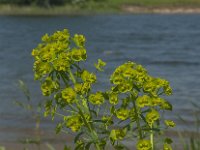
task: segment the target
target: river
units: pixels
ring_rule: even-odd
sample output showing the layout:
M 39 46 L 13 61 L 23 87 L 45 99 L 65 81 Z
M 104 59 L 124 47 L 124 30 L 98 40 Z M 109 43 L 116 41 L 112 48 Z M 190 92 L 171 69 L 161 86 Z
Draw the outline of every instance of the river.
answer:
M 71 34 L 78 33 L 84 34 L 87 39 L 88 61 L 85 66 L 92 68 L 92 64 L 100 57 L 108 63 L 105 71 L 105 75 L 101 75 L 98 88 L 103 89 L 107 88 L 108 78 L 114 68 L 128 60 L 134 61 L 146 67 L 151 75 L 169 80 L 173 89 L 173 95 L 167 99 L 174 105 L 174 111 L 169 114 L 169 118 L 176 119 L 179 114 L 189 122 L 193 122 L 194 118 L 192 112 L 194 108 L 190 102 L 196 103 L 196 105 L 200 105 L 199 97 L 200 97 L 200 31 L 200 15 L 191 14 L 161 15 L 157 14 L 151 15 L 149 14 L 141 15 L 119 15 L 75 16 L 62 16 L 58 17 L 34 16 L 30 17 L 24 16 L 0 16 L 0 103 L 0 141 L 13 141 L 31 135 L 28 131 L 34 127 L 34 121 L 30 118 L 30 114 L 13 104 L 13 100 L 25 101 L 25 97 L 17 87 L 17 82 L 19 79 L 25 81 L 30 90 L 32 98 L 36 103 L 43 99 L 39 90 L 39 84 L 33 80 L 33 74 L 32 69 L 33 59 L 31 55 L 31 51 L 40 41 L 40 37 L 46 33 L 52 33 L 57 30 L 61 30 L 65 28 L 69 29 Z M 41 126 L 46 130 L 54 128 L 54 124 L 47 120 Z M 178 122 L 177 129 L 187 129 L 189 126 Z

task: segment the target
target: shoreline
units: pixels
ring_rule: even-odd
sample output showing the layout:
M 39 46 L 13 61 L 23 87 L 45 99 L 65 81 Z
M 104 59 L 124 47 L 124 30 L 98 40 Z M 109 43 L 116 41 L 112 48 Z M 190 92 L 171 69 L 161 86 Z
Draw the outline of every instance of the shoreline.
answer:
M 152 14 L 150 13 L 155 14 L 200 14 L 200 7 L 189 7 L 179 6 L 167 7 L 163 6 L 157 7 L 149 7 L 139 6 L 123 5 L 121 8 L 123 12 L 132 13 L 147 13 Z
M 176 6 L 145 6 L 125 5 L 121 5 L 120 8 L 108 7 L 97 7 L 91 8 L 93 7 L 85 8 L 81 8 L 77 6 L 73 5 L 57 6 L 55 7 L 45 8 L 33 6 L 25 6 L 7 5 L 0 5 L 0 16 L 62 16 L 67 15 L 71 16 L 76 15 L 99 15 L 103 14 L 107 15 L 112 14 L 200 14 L 200 7 L 196 7 Z

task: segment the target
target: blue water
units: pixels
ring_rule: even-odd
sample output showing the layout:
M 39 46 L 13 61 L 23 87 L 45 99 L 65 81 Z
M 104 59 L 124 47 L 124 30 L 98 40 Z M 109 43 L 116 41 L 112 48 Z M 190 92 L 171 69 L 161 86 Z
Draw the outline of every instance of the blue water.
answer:
M 51 33 L 59 29 L 68 28 L 72 34 L 76 33 L 80 33 L 85 35 L 87 39 L 88 61 L 85 65 L 92 69 L 92 63 L 96 62 L 97 58 L 101 58 L 108 63 L 105 71 L 106 75 L 100 75 L 99 85 L 98 88 L 103 89 L 107 88 L 108 78 L 114 68 L 128 60 L 134 61 L 146 67 L 151 75 L 164 78 L 170 81 L 174 94 L 168 99 L 174 106 L 174 111 L 170 117 L 175 118 L 176 114 L 180 114 L 190 121 L 192 121 L 191 112 L 192 108 L 191 101 L 200 105 L 200 78 L 200 15 L 112 15 L 106 16 L 100 15 L 98 16 L 82 16 L 60 17 L 16 17 L 0 16 L 0 106 L 0 141 L 11 140 L 24 136 L 28 129 L 34 127 L 34 122 L 30 118 L 30 114 L 13 104 L 14 99 L 24 101 L 25 98 L 17 87 L 17 81 L 20 79 L 26 82 L 31 92 L 31 95 L 35 103 L 43 99 L 39 90 L 39 84 L 33 80 L 33 76 L 32 67 L 33 59 L 30 54 L 33 48 L 37 46 L 41 36 L 45 33 Z M 54 126 L 48 121 L 41 126 L 47 129 Z M 182 128 L 184 125 L 180 125 Z

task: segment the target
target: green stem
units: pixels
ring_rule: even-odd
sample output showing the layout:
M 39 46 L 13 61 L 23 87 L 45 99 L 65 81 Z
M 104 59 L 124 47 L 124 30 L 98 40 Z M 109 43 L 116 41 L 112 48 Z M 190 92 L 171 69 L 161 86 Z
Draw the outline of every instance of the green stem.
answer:
M 99 140 L 98 136 L 96 132 L 88 122 L 85 117 L 80 107 L 79 106 L 78 101 L 77 103 L 77 107 L 79 111 L 79 113 L 81 116 L 86 127 L 88 128 L 91 133 L 92 138 L 96 139 L 95 140 L 95 146 L 97 150 L 101 150 L 99 144 Z M 69 68 L 69 74 L 71 79 L 74 84 L 76 84 L 76 80 L 71 70 Z
M 76 80 L 70 68 L 69 70 L 69 74 L 71 79 L 74 84 L 76 83 Z
M 84 123 L 89 130 L 91 134 L 91 135 L 93 139 L 94 137 L 95 143 L 96 141 L 95 146 L 97 150 L 101 150 L 99 144 L 99 139 L 97 134 L 95 130 L 91 127 L 90 123 L 88 123 L 83 113 L 79 107 L 77 106 L 79 110 L 79 112 L 82 118 Z
M 153 125 L 149 126 L 151 127 L 150 136 L 150 143 L 151 141 L 152 150 L 154 150 L 154 136 L 153 129 Z
M 139 139 L 142 139 L 142 130 L 140 124 L 139 113 L 138 115 L 137 107 L 135 103 L 135 101 L 133 101 L 134 108 L 136 116 L 136 122 L 139 134 Z
M 61 117 L 65 117 L 65 115 L 55 112 L 55 114 Z
M 95 144 L 96 150 L 101 150 L 101 149 L 98 143 Z

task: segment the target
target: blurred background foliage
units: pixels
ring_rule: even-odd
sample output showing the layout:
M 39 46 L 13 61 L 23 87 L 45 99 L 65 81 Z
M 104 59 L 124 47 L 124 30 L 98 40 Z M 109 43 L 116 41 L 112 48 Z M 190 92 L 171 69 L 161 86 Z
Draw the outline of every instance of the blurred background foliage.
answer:
M 0 0 L 0 3 L 4 4 L 8 4 L 23 5 L 31 5 L 35 6 L 48 7 L 57 5 L 72 4 L 77 4 L 82 3 L 95 1 L 93 2 L 107 1 L 105 0 Z

